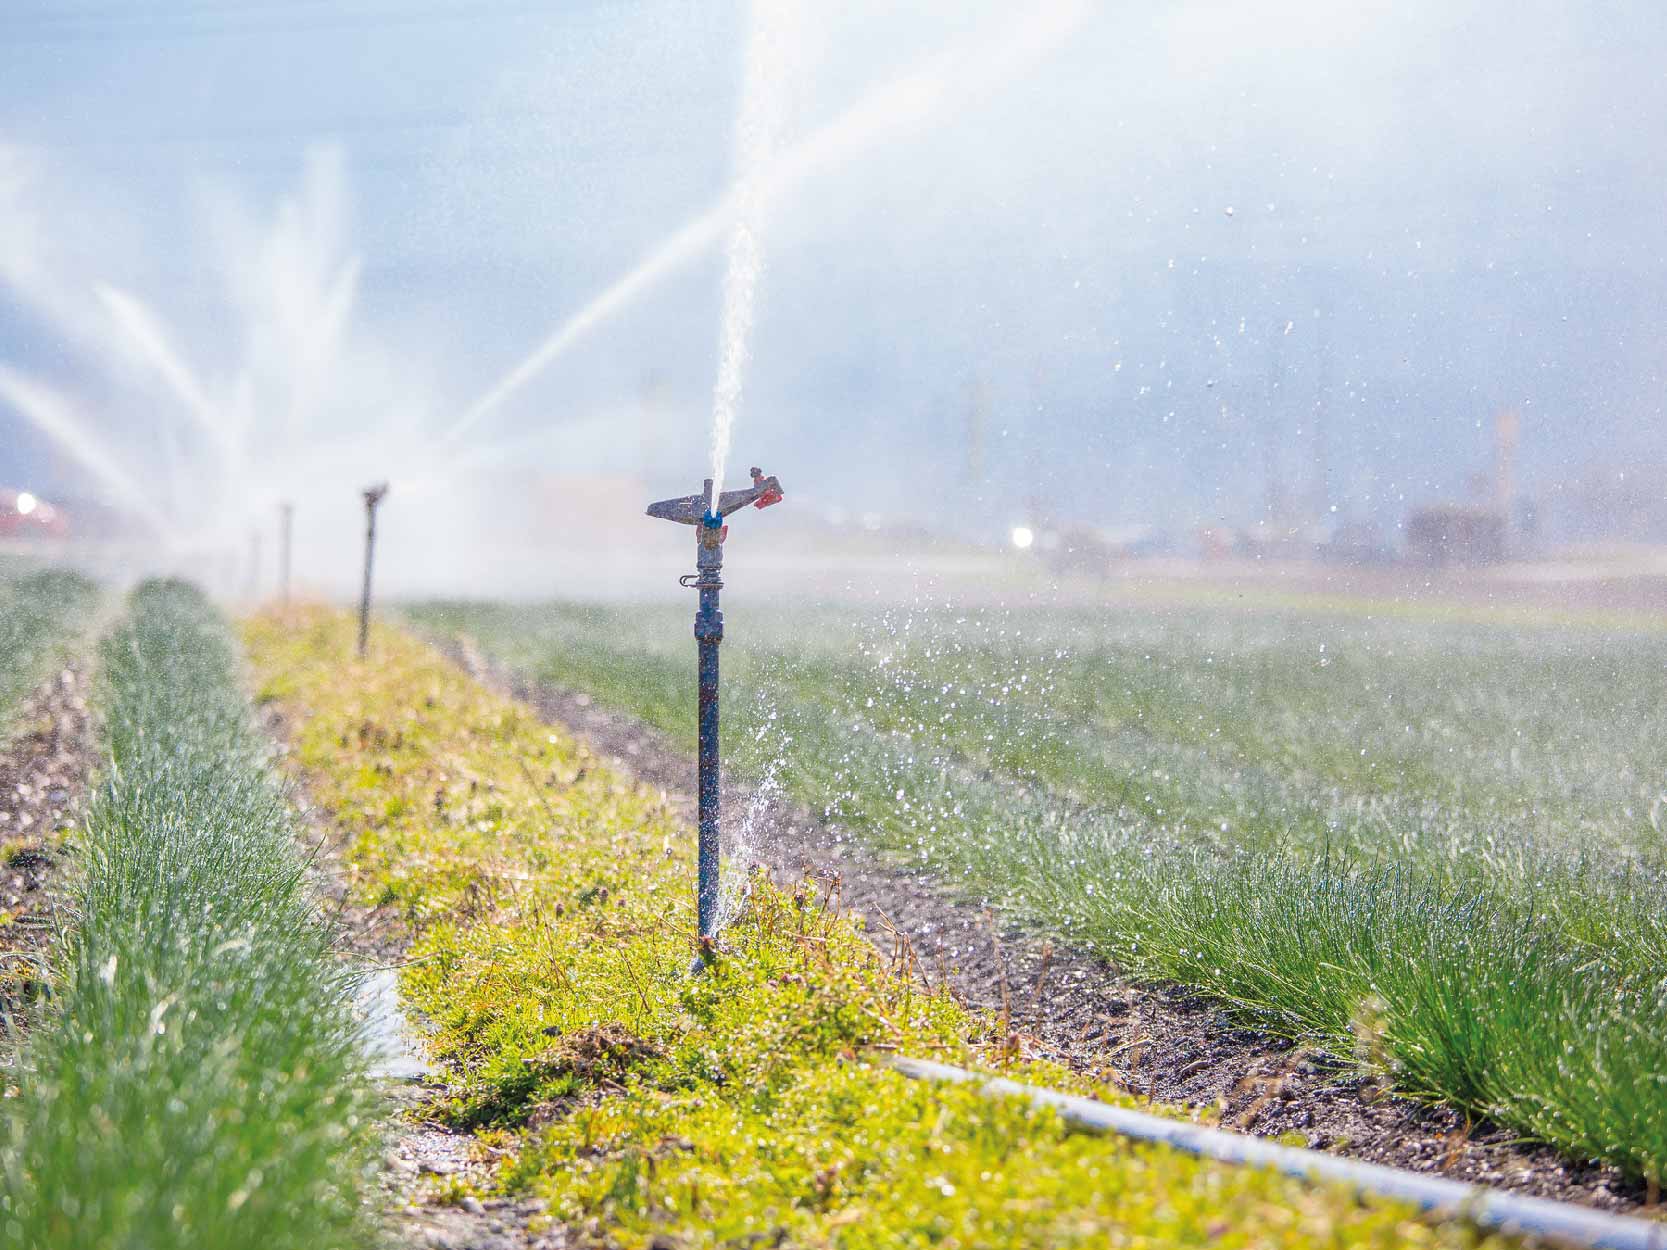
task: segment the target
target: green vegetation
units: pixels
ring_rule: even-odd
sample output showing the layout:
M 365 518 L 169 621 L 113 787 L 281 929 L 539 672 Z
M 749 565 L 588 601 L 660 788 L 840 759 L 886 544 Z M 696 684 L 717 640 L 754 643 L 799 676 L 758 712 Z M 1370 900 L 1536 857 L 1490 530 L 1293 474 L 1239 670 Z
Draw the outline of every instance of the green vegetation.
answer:
M 1069 1132 L 1052 1112 L 980 1099 L 974 1090 L 913 1083 L 868 1060 L 872 1049 L 893 1048 L 1012 1070 L 1017 1076 L 1122 1098 L 1011 1054 L 998 1021 L 972 1015 L 883 961 L 848 920 L 825 908 L 814 882 L 787 893 L 760 881 L 713 968 L 693 979 L 692 839 L 648 788 L 630 785 L 583 747 L 473 682 L 426 647 L 392 631 L 377 631 L 372 665 L 351 664 L 352 622 L 325 614 L 255 620 L 245 634 L 264 695 L 281 706 L 314 799 L 354 836 L 348 859 L 356 901 L 402 919 L 413 937 L 402 987 L 437 1028 L 432 1047 L 458 1091 L 447 1113 L 479 1131 L 498 1163 L 497 1187 L 538 1196 L 586 1244 L 617 1246 L 1236 1246 L 1473 1245 L 1477 1237 L 1463 1223 L 1422 1224 L 1406 1209 L 1251 1169 L 1223 1168 L 1168 1150 Z
M 1667 1173 L 1667 908 L 1667 734 L 1667 638 L 1519 630 L 1363 616 L 1085 610 L 851 612 L 742 605 L 731 611 L 725 666 L 729 761 L 775 782 L 889 854 L 932 867 L 947 885 L 1102 953 L 1136 975 L 1204 988 L 1267 1026 L 1388 1072 L 1404 1091 L 1454 1103 L 1580 1157 L 1602 1158 L 1653 1181 Z M 504 607 L 440 604 L 415 610 L 414 621 L 433 633 L 464 633 L 521 673 L 585 690 L 693 743 L 689 608 Z
M 0 579 L 0 716 L 8 712 L 43 679 L 52 661 L 62 656 L 67 637 L 78 634 L 97 601 L 98 592 L 94 584 L 78 573 L 62 570 L 43 570 Z
M 371 1121 L 343 969 L 307 897 L 292 820 L 241 697 L 230 636 L 200 594 L 175 583 L 152 583 L 134 593 L 129 620 L 102 645 L 101 706 L 109 760 L 78 842 L 80 870 L 73 886 L 74 923 L 55 956 L 53 1000 L 27 1043 L 17 1094 L 0 1115 L 0 1245 L 41 1250 L 321 1248 L 366 1244 L 361 1188 L 371 1154 Z

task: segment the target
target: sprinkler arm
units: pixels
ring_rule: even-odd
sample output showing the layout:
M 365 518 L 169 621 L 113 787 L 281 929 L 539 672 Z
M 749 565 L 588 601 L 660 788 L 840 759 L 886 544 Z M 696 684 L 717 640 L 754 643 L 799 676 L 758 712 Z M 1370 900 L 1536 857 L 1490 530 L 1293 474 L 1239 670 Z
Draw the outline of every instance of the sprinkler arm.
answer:
M 750 504 L 758 508 L 767 507 L 782 500 L 783 492 L 777 477 L 765 476 L 756 467 L 751 470 L 753 482 L 748 488 L 722 492 L 718 499 L 717 517 L 722 518 Z M 703 493 L 655 502 L 648 507 L 647 516 L 689 525 L 698 525 L 707 519 L 708 493 Z

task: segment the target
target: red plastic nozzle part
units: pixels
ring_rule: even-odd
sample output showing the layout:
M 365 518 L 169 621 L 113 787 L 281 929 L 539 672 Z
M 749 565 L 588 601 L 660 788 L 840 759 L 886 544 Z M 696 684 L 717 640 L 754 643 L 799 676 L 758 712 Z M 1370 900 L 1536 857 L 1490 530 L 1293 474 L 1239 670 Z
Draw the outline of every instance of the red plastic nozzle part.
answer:
M 782 501 L 784 497 L 783 492 L 779 488 L 765 488 L 765 477 L 759 467 L 752 467 L 750 471 L 754 486 L 758 488 L 764 488 L 762 493 L 753 504 L 756 509 L 762 509 Z

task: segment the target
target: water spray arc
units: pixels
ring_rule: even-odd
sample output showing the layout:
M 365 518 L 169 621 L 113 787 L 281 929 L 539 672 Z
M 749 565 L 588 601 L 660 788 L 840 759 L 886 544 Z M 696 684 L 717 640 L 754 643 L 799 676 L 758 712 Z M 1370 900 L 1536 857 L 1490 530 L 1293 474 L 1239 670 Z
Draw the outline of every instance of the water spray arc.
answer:
M 771 201 L 796 191 L 811 178 L 858 156 L 880 142 L 921 130 L 936 117 L 964 102 L 980 101 L 1019 78 L 1061 46 L 1094 10 L 1083 0 L 1056 0 L 1049 4 L 1016 10 L 1018 16 L 980 31 L 861 97 L 840 115 L 791 148 L 775 152 L 756 177 L 731 190 L 656 246 L 633 268 L 558 325 L 542 343 L 483 394 L 438 437 L 443 446 L 455 445 L 558 359 L 674 273 L 679 272 L 725 236 L 749 200 Z
M 367 527 L 362 589 L 357 642 L 357 655 L 362 661 L 367 653 L 377 509 L 389 491 L 389 484 L 384 482 L 365 489 L 362 493 L 366 509 Z
M 719 647 L 724 634 L 720 601 L 723 546 L 729 528 L 723 518 L 748 505 L 761 509 L 781 501 L 784 495 L 778 480 L 753 467 L 751 487 L 725 492 L 713 499 L 714 481 L 707 479 L 700 494 L 659 501 L 650 505 L 646 515 L 695 527 L 697 542 L 696 573 L 680 577 L 680 585 L 698 590 L 700 598 L 693 629 L 698 648 L 698 841 L 697 930 L 702 952 L 695 968 L 703 966 L 717 930 L 720 892 L 720 814 Z

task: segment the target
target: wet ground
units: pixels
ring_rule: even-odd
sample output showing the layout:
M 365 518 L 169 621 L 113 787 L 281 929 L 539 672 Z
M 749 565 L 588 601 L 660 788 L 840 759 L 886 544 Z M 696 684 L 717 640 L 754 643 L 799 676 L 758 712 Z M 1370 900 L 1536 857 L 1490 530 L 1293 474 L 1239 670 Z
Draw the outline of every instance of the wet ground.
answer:
M 772 833 L 759 865 L 783 881 L 809 874 L 834 882 L 844 906 L 863 917 L 873 941 L 933 984 L 947 982 L 964 1001 L 992 1012 L 1017 1049 L 1108 1078 L 1155 1102 L 1208 1108 L 1222 1126 L 1416 1171 L 1619 1211 L 1640 1209 L 1646 1195 L 1612 1168 L 1568 1160 L 1552 1150 L 1518 1145 L 1508 1133 L 1449 1110 L 1395 1096 L 1377 1082 L 1287 1039 L 1251 1028 L 1181 987 L 1130 984 L 1102 960 L 1002 922 L 977 904 L 950 896 L 938 882 L 880 859 L 803 808 L 777 800 L 758 818 Z M 466 642 L 450 650 L 471 672 L 530 704 L 547 720 L 566 728 L 678 803 L 693 826 L 695 765 L 692 757 L 634 718 L 599 706 L 584 693 L 513 679 Z M 740 812 L 761 799 L 745 785 L 728 784 L 723 798 L 727 812 Z
M 17 714 L 15 735 L 0 749 L 0 1021 L 24 1029 L 44 990 L 44 959 L 62 918 L 66 836 L 84 802 L 88 780 L 96 762 L 96 749 L 83 669 L 73 666 L 58 670 L 31 694 Z M 11 1046 L 0 1023 L 0 1070 L 9 1063 Z
M 528 1227 L 544 1209 L 539 1201 L 453 1196 L 453 1187 L 489 1188 L 494 1164 L 472 1134 L 452 1128 L 439 1120 L 436 1108 L 452 1092 L 425 1064 L 422 1043 L 423 1022 L 406 1016 L 398 1000 L 397 973 L 411 936 L 391 910 L 358 906 L 349 897 L 344 856 L 348 839 L 324 814 L 307 806 L 304 787 L 298 786 L 293 796 L 310 829 L 308 851 L 312 886 L 329 910 L 342 953 L 365 972 L 357 996 L 373 1073 L 391 1109 L 381 1182 L 391 1245 L 412 1250 L 560 1250 L 568 1244 L 566 1230 L 558 1226 L 534 1234 Z M 263 709 L 263 723 L 281 755 L 288 756 L 288 725 L 270 704 Z

